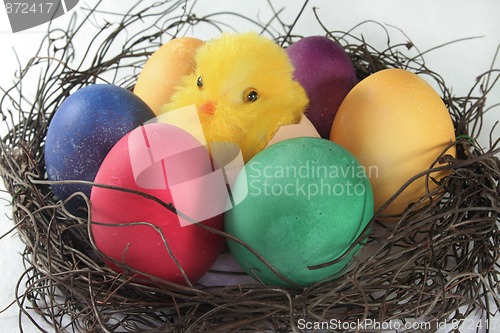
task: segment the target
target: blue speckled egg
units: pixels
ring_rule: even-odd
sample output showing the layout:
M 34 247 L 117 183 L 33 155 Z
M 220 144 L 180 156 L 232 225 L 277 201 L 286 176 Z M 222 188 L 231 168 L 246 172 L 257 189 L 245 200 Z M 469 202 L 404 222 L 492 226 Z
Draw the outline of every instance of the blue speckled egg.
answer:
M 45 147 L 45 162 L 48 179 L 53 181 L 66 180 L 78 180 L 93 181 L 102 162 L 112 147 L 127 133 L 155 116 L 149 107 L 138 97 L 126 89 L 110 84 L 95 84 L 83 88 L 70 95 L 55 112 L 47 131 Z M 79 184 L 53 184 L 52 189 L 57 198 L 64 200 L 77 191 L 81 191 L 89 197 L 91 190 L 90 186 Z M 76 197 L 67 206 L 72 210 L 84 204 L 82 197 Z

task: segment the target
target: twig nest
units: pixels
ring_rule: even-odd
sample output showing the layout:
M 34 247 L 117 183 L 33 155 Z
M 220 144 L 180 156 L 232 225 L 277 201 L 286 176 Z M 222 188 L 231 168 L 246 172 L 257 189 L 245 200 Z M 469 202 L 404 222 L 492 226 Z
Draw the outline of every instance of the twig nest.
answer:
M 429 190 L 401 215 L 393 216 L 396 220 L 387 226 L 380 218 L 388 213 L 383 206 L 365 229 L 371 233 L 360 233 L 358 227 L 343 241 L 350 242 L 359 235 L 347 253 L 352 253 L 363 243 L 363 250 L 353 255 L 350 266 L 333 280 L 328 278 L 309 285 L 313 280 L 294 280 L 307 287 L 265 285 L 254 279 L 252 284 L 235 278 L 237 285 L 204 286 L 204 278 L 198 283 L 175 283 L 159 279 L 150 284 L 137 283 L 135 270 L 124 266 L 119 273 L 105 264 L 108 258 L 96 247 L 92 237 L 92 228 L 95 223 L 88 195 L 79 191 L 62 201 L 54 195 L 54 181 L 47 178 L 44 150 L 49 125 L 56 119 L 55 112 L 71 94 L 86 86 L 103 83 L 133 90 L 138 74 L 151 54 L 173 37 L 180 37 L 192 28 L 217 27 L 224 31 L 223 16 L 242 17 L 229 13 L 199 17 L 187 7 L 179 14 L 185 0 L 134 6 L 128 13 L 116 16 L 116 24 L 99 20 L 99 8 L 90 9 L 87 17 L 73 19 L 65 31 L 50 30 L 39 51 L 21 72 L 19 82 L 6 91 L 0 102 L 0 111 L 8 130 L 0 144 L 0 171 L 7 190 L 12 195 L 13 219 L 18 233 L 26 247 L 23 253 L 27 271 L 21 277 L 25 290 L 15 290 L 22 315 L 30 316 L 34 324 L 38 319 L 25 308 L 34 308 L 60 332 L 79 331 L 85 332 L 190 331 L 298 331 L 297 323 L 322 321 L 332 319 L 349 323 L 368 318 L 383 321 L 427 318 L 432 323 L 462 318 L 473 313 L 489 316 L 494 305 L 499 306 L 498 279 L 500 197 L 499 193 L 500 171 L 498 140 L 494 137 L 488 149 L 479 148 L 475 140 L 485 109 L 485 96 L 498 82 L 498 70 L 494 68 L 478 76 L 468 96 L 456 97 L 438 74 L 426 68 L 424 60 L 407 37 L 399 44 L 380 23 L 366 22 L 347 32 L 333 32 L 322 22 L 327 37 L 342 46 L 354 66 L 357 78 L 361 80 L 383 69 L 398 68 L 427 76 L 441 88 L 440 96 L 453 120 L 456 140 L 447 136 L 446 141 L 456 148 L 456 156 L 444 153 L 435 163 L 444 165 L 448 175 L 436 183 L 441 200 L 434 200 L 433 191 Z M 301 40 L 300 33 L 274 19 L 264 24 L 253 23 L 259 31 L 285 46 Z M 308 261 L 302 267 L 304 275 L 334 267 L 348 243 L 331 256 Z M 363 24 L 379 30 L 388 47 L 379 51 L 358 35 L 358 30 Z M 260 272 L 247 272 L 258 279 L 265 270 L 272 283 L 280 284 L 273 269 L 282 263 L 260 257 Z M 78 39 L 88 24 L 100 26 L 99 38 L 92 39 L 89 45 L 82 45 Z M 249 252 L 252 248 L 239 239 L 218 229 L 206 226 L 205 230 L 245 247 Z M 67 202 L 78 197 L 84 202 L 83 210 L 77 215 L 68 209 Z M 419 174 L 427 186 L 433 186 L 433 170 L 429 169 Z M 266 235 L 269 242 L 286 243 L 283 235 Z M 264 149 L 272 153 L 287 141 L 282 141 Z M 226 267 L 216 266 L 210 273 L 221 273 Z M 295 275 L 294 261 L 288 260 L 291 273 Z M 32 84 L 36 94 L 28 94 L 26 88 Z M 296 217 L 301 213 L 300 202 L 296 202 Z M 158 200 L 167 212 L 170 203 Z M 104 186 L 79 180 L 81 185 Z M 118 51 L 109 46 L 122 43 Z M 80 51 L 85 59 L 76 63 Z M 397 192 L 403 192 L 410 183 L 406 183 Z M 236 269 L 234 275 L 241 277 L 241 269 Z M 32 73 L 41 79 L 30 80 Z M 307 237 L 305 224 L 300 226 Z M 292 140 L 323 140 L 310 138 Z M 144 191 L 139 196 L 149 197 Z

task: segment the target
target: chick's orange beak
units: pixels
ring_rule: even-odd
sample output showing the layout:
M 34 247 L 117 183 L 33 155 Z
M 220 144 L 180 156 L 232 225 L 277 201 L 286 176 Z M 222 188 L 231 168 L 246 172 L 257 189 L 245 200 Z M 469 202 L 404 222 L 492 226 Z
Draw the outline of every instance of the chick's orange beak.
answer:
M 215 111 L 215 103 L 211 102 L 205 102 L 198 108 L 198 112 L 201 112 L 206 114 L 213 115 Z

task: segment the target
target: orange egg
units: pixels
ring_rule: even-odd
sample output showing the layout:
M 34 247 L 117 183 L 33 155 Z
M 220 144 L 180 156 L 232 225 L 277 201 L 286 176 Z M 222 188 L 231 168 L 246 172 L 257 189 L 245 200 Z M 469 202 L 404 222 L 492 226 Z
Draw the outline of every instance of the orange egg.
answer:
M 370 178 L 374 194 L 376 211 L 402 187 L 411 177 L 430 168 L 432 164 L 449 144 L 455 140 L 454 127 L 449 113 L 441 98 L 429 84 L 417 75 L 402 69 L 386 69 L 371 75 L 356 85 L 345 98 L 339 109 L 332 126 L 330 139 L 348 149 L 359 161 Z M 397 214 L 402 212 L 411 204 L 427 193 L 426 180 L 424 176 L 415 181 L 408 187 L 383 212 L 387 214 Z M 430 174 L 436 179 L 440 179 L 448 173 L 443 171 Z M 437 187 L 431 179 L 428 185 L 431 191 Z M 455 148 L 451 147 L 446 153 L 455 156 Z
M 156 51 L 152 55 L 145 64 L 139 75 L 133 92 L 138 96 L 158 115 L 160 106 L 167 103 L 173 93 L 176 86 L 178 86 L 183 76 L 192 73 L 195 67 L 194 55 L 198 47 L 202 45 L 203 41 L 199 39 L 190 37 L 179 37 L 168 42 L 163 45 Z

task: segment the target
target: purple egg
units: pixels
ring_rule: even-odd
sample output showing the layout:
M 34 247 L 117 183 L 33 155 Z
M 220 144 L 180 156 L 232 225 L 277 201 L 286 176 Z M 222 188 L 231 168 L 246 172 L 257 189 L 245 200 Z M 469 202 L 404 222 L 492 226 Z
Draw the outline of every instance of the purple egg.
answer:
M 326 37 L 320 36 L 312 36 L 304 38 L 288 47 L 287 52 L 295 69 L 294 73 L 294 77 L 304 88 L 309 98 L 310 102 L 306 112 L 307 117 L 313 124 L 322 138 L 329 138 L 332 124 L 336 113 L 340 105 L 348 93 L 354 86 L 358 82 L 354 68 L 351 60 L 343 48 L 336 42 Z
M 66 98 L 56 111 L 48 127 L 44 151 L 47 174 L 49 180 L 74 180 L 93 181 L 101 164 L 112 147 L 127 133 L 155 116 L 149 107 L 138 97 L 126 89 L 110 84 L 94 84 L 80 89 Z M 91 186 L 74 183 L 72 184 L 55 184 L 51 186 L 56 198 L 64 200 L 76 192 L 82 192 L 90 197 Z M 84 201 L 81 197 L 77 197 L 66 206 L 73 211 L 83 205 Z

